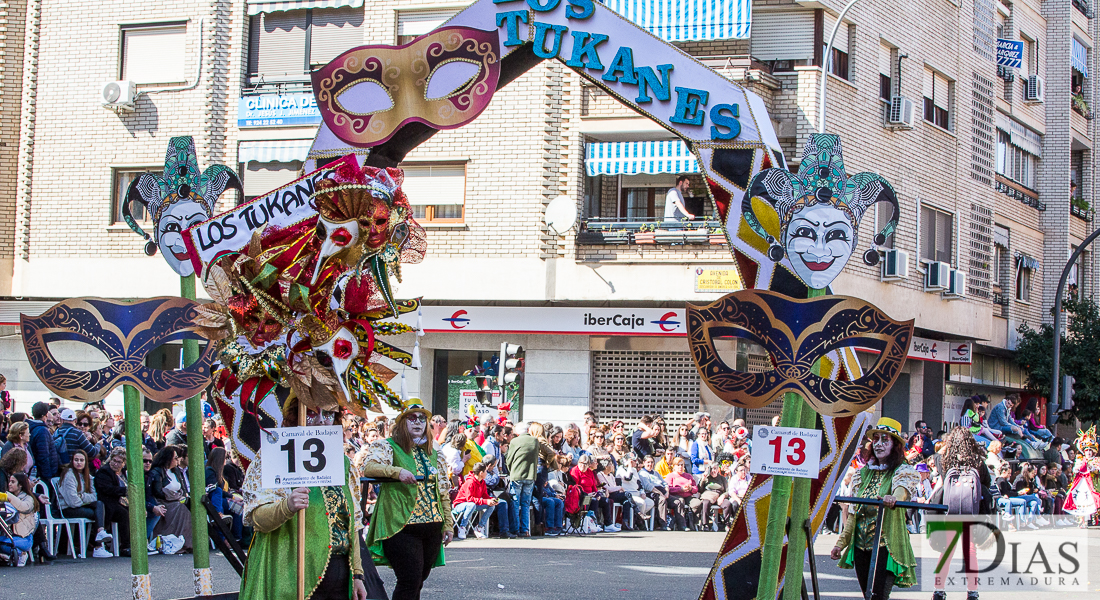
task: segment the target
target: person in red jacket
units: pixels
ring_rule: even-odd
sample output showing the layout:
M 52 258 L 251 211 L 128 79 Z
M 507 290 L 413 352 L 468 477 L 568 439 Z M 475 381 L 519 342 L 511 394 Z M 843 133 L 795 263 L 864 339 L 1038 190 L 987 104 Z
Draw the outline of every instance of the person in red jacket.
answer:
M 581 500 L 582 504 L 585 496 L 592 498 L 592 503 L 597 510 L 597 514 L 603 515 L 603 530 L 608 533 L 617 531 L 612 521 L 612 513 L 611 504 L 608 499 L 608 492 L 604 489 L 605 485 L 600 483 L 592 466 L 593 460 L 587 453 L 579 456 L 577 465 L 570 471 L 570 475 L 583 494 Z
M 471 516 L 479 515 L 479 523 L 474 529 L 475 536 L 480 539 L 488 538 L 488 525 L 489 519 L 496 507 L 498 500 L 489 494 L 485 482 L 487 463 L 477 463 L 471 470 L 470 474 L 463 482 L 453 502 L 453 512 L 458 530 L 457 539 L 462 540 L 466 538 Z

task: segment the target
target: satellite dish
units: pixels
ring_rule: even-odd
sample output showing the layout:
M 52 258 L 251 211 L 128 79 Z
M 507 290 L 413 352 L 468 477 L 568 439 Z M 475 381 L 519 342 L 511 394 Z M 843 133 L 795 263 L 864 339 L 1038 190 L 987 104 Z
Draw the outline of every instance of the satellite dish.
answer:
M 577 219 L 577 209 L 575 201 L 567 195 L 559 195 L 548 204 L 545 213 L 546 222 L 549 228 L 557 235 L 563 235 L 574 227 Z

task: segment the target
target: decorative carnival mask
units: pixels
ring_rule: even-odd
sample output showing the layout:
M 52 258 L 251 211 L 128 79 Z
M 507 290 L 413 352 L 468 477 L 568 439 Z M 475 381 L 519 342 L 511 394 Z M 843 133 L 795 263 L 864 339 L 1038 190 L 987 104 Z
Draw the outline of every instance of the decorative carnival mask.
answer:
M 311 76 L 318 107 L 328 131 L 352 146 L 372 146 L 386 141 L 402 126 L 411 122 L 425 123 L 436 129 L 451 129 L 463 126 L 478 116 L 488 105 L 497 88 L 500 70 L 499 38 L 497 32 L 463 27 L 443 27 L 402 46 L 362 46 L 345 52 Z
M 241 179 L 226 165 L 212 165 L 200 174 L 193 138 L 189 136 L 171 137 L 166 155 L 164 172 L 160 176 L 150 173 L 142 173 L 129 185 L 122 209 L 123 218 L 132 230 L 149 241 L 150 237 L 136 222 L 132 215 L 131 202 L 138 202 L 144 205 L 154 226 L 153 239 L 146 244 L 145 253 L 152 257 L 158 246 L 165 259 L 175 272 L 184 277 L 195 273 L 183 240 L 183 231 L 210 218 L 219 197 L 228 187 L 242 191 Z
M 1087 430 L 1078 430 L 1078 436 L 1076 440 L 1076 444 L 1079 451 L 1083 453 L 1087 449 L 1089 449 L 1096 453 L 1098 448 L 1096 433 L 1096 426 L 1094 425 Z
M 873 240 L 875 245 L 882 245 L 897 227 L 899 212 L 896 195 L 888 182 L 876 174 L 865 172 L 849 177 L 845 174 L 839 135 L 813 134 L 807 141 L 797 176 L 783 169 L 769 169 L 762 171 L 753 178 L 742 202 L 742 212 L 746 225 L 767 244 L 766 255 L 777 264 L 786 257 L 794 274 L 812 289 L 823 289 L 830 285 L 843 269 L 858 244 L 858 226 L 867 209 L 879 202 L 886 202 L 892 211 L 890 219 Z M 879 261 L 878 249 L 872 247 L 864 253 L 864 261 L 873 266 Z
M 757 408 L 767 405 L 788 391 L 798 392 L 818 413 L 834 416 L 853 414 L 871 407 L 890 389 L 903 367 L 914 328 L 914 321 L 901 322 L 891 319 L 871 304 L 858 299 L 840 296 L 827 296 L 806 300 L 796 300 L 775 292 L 744 289 L 705 306 L 687 305 L 686 313 L 690 348 L 700 375 L 713 392 L 726 402 L 746 408 Z M 852 382 L 830 379 L 811 373 L 815 362 L 836 350 L 854 346 L 872 348 L 882 353 L 875 366 Z M 746 339 L 761 345 L 768 354 L 774 369 L 759 373 L 742 372 L 727 366 L 714 347 L 715 337 L 733 337 Z
M 177 370 L 151 368 L 144 364 L 149 353 L 162 345 L 187 339 L 204 339 L 195 321 L 199 315 L 197 302 L 179 297 L 161 297 L 137 302 L 126 302 L 95 298 L 75 298 L 59 302 L 38 317 L 21 316 L 22 339 L 30 364 L 39 378 L 50 391 L 61 397 L 80 402 L 99 402 L 121 384 L 133 385 L 144 395 L 158 402 L 171 403 L 189 398 L 201 392 L 210 382 L 210 366 L 216 352 L 215 343 L 208 344 L 195 363 Z M 79 342 L 96 348 L 109 359 L 111 365 L 92 371 L 80 371 L 65 368 L 47 347 L 53 341 Z

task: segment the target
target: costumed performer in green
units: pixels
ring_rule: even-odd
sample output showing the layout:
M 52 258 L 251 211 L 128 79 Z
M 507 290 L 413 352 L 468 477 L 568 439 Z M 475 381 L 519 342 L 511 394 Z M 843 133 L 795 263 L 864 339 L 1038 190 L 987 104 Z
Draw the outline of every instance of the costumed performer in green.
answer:
M 306 598 L 310 600 L 368 600 L 359 545 L 363 520 L 360 510 L 358 475 L 345 456 L 346 477 L 344 486 L 265 489 L 261 487 L 261 456 L 257 455 L 248 468 L 243 485 L 245 521 L 254 527 L 255 536 L 250 549 L 239 596 L 243 600 L 297 600 L 298 518 L 306 518 L 305 584 Z M 337 413 L 308 411 L 307 425 L 338 425 Z M 284 407 L 283 427 L 297 427 L 297 400 Z
M 893 587 L 910 587 L 916 583 L 916 561 L 905 524 L 906 510 L 894 507 L 897 501 L 909 501 L 919 484 L 919 474 L 905 460 L 905 442 L 900 433 L 900 425 L 896 420 L 884 417 L 868 433 L 872 446 L 872 455 L 865 466 L 854 475 L 852 483 L 853 497 L 881 499 L 886 508 L 882 523 L 883 530 L 876 565 L 871 565 L 871 557 L 876 534 L 876 520 L 878 507 L 873 505 L 854 505 L 849 507 L 850 515 L 830 556 L 838 561 L 841 568 L 854 568 L 865 598 L 869 573 L 874 569 L 874 589 L 870 600 L 887 600 Z
M 391 600 L 418 600 L 425 581 L 433 568 L 444 564 L 443 546 L 450 543 L 453 533 L 453 519 L 449 494 L 450 486 L 426 428 L 432 416 L 416 397 L 405 402 L 405 408 L 395 419 L 391 438 L 375 441 L 368 447 L 360 467 L 364 476 L 397 480 L 382 483 L 366 538 L 366 543 L 375 564 L 391 566 L 397 578 Z

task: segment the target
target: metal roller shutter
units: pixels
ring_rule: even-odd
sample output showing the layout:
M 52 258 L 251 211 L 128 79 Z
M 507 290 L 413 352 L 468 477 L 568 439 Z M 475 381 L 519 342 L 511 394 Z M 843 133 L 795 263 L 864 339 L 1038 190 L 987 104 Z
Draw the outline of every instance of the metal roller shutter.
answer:
M 402 188 L 411 205 L 463 205 L 465 192 L 465 165 L 461 164 L 453 165 L 414 165 L 402 166 L 405 178 Z
M 700 391 L 701 381 L 690 353 L 661 351 L 593 351 L 592 401 L 594 410 L 602 422 L 618 419 L 634 424 L 644 414 L 663 413 L 667 424 L 674 425 L 685 422 L 700 410 Z
M 849 24 L 843 21 L 837 32 L 833 47 L 845 53 L 850 53 L 849 28 Z M 828 44 L 828 39 L 836 22 L 835 16 L 827 12 L 824 13 L 822 44 L 824 45 Z
M 250 36 L 249 70 L 251 75 L 281 76 L 286 75 L 305 75 L 306 10 L 296 10 L 285 12 L 265 13 L 252 17 L 252 26 Z
M 257 196 L 265 194 L 295 180 L 299 177 L 299 171 L 302 167 L 302 162 L 271 162 L 265 163 L 249 162 L 244 173 L 243 181 L 244 193 L 247 197 Z
M 136 27 L 123 29 L 123 54 L 121 78 L 125 80 L 131 80 L 138 84 L 159 83 L 181 83 L 186 81 L 185 69 L 186 51 L 186 25 Z
M 761 61 L 784 60 L 812 60 L 814 56 L 814 12 L 810 10 L 756 12 L 753 17 L 751 40 L 751 51 L 753 56 Z
M 401 11 L 398 15 L 397 35 L 400 43 L 404 43 L 404 38 L 410 38 L 422 35 L 434 30 L 456 14 L 456 9 L 444 9 L 443 10 Z
M 311 53 L 310 60 L 311 65 L 324 65 L 342 53 L 364 43 L 363 33 L 364 11 L 362 7 L 356 8 L 349 7 L 337 9 L 317 9 L 313 10 L 310 49 Z
M 888 77 L 892 77 L 892 50 L 891 48 L 880 43 L 879 48 L 879 58 L 878 58 L 880 74 L 884 75 Z

